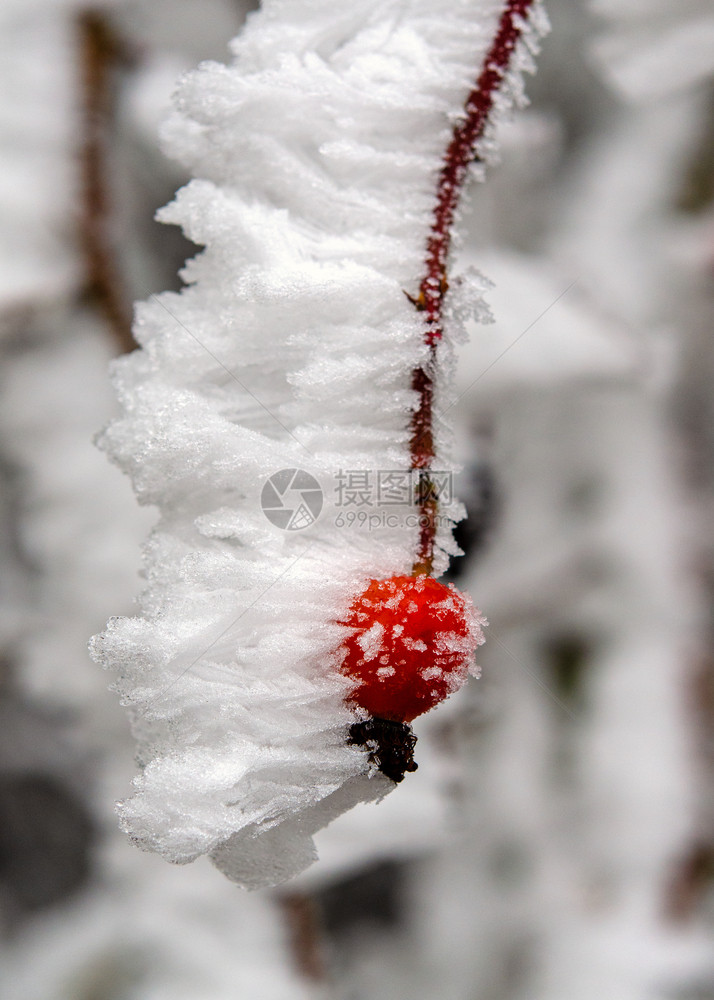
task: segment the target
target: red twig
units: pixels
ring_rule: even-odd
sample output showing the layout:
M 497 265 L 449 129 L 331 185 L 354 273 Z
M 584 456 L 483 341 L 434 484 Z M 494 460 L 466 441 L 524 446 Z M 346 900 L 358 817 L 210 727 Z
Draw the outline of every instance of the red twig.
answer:
M 412 470 L 430 470 L 434 459 L 433 412 L 434 378 L 437 345 L 442 336 L 442 310 L 444 297 L 448 289 L 447 268 L 453 222 L 470 164 L 474 159 L 494 105 L 494 99 L 505 76 L 534 0 L 507 0 L 493 41 L 476 84 L 465 102 L 463 118 L 454 128 L 439 177 L 431 231 L 428 239 L 424 274 L 414 306 L 425 315 L 425 342 L 430 349 L 427 363 L 413 372 L 412 385 L 418 396 L 418 405 L 412 419 L 410 448 Z M 420 536 L 413 574 L 432 573 L 436 530 L 437 505 L 428 475 L 423 475 L 419 498 Z

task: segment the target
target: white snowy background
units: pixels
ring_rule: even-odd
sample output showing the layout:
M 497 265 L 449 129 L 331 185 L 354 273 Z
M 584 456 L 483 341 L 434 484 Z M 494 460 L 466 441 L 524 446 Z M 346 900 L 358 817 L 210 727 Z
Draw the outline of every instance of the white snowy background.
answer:
M 460 356 L 454 414 L 461 463 L 460 492 L 472 515 L 453 572 L 491 620 L 481 679 L 417 724 L 419 769 L 378 807 L 360 806 L 317 836 L 320 862 L 281 890 L 240 891 L 203 860 L 180 868 L 134 849 L 117 828 L 113 802 L 126 794 L 133 768 L 134 740 L 106 676 L 89 660 L 85 642 L 114 614 L 132 614 L 142 542 L 154 516 L 136 505 L 128 482 L 91 443 L 116 410 L 106 364 L 126 346 L 90 281 L 80 239 L 88 207 L 81 162 L 87 139 L 80 19 L 87 11 L 73 0 L 5 0 L 0 11 L 0 548 L 0 995 L 15 1000 L 289 1000 L 310 997 L 381 1000 L 714 1000 L 714 661 L 712 516 L 714 505 L 714 14 L 707 0 L 549 0 L 552 30 L 528 89 L 533 104 L 501 132 L 502 164 L 471 190 L 458 266 L 475 266 L 492 280 L 493 326 L 475 326 Z M 114 0 L 91 9 L 113 41 L 101 140 L 108 207 L 99 221 L 112 257 L 112 292 L 123 305 L 177 285 L 176 271 L 193 249 L 173 228 L 150 220 L 187 177 L 158 151 L 157 134 L 176 76 L 205 58 L 224 59 L 248 7 L 236 0 Z

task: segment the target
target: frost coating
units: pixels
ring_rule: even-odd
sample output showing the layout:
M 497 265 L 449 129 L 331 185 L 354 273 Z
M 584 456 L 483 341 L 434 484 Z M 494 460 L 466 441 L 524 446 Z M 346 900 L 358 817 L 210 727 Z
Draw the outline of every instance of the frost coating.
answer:
M 268 0 L 233 45 L 233 65 L 205 64 L 182 81 L 165 135 L 169 150 L 197 175 L 159 215 L 206 248 L 185 266 L 182 294 L 164 293 L 138 306 L 134 333 L 143 349 L 116 363 L 113 376 L 125 414 L 102 435 L 101 445 L 131 476 L 140 501 L 157 505 L 162 516 L 146 550 L 146 584 L 139 618 L 114 620 L 93 644 L 96 657 L 119 674 L 118 686 L 133 716 L 141 768 L 132 797 L 121 805 L 122 824 L 139 845 L 182 864 L 206 852 L 231 879 L 248 886 L 274 884 L 307 866 L 314 857 L 311 834 L 357 801 L 382 797 L 393 785 L 368 769 L 365 752 L 344 742 L 353 714 L 344 704 L 351 682 L 340 674 L 337 653 L 346 629 L 337 623 L 367 580 L 410 573 L 419 528 L 403 524 L 362 533 L 337 527 L 330 485 L 339 469 L 408 469 L 409 417 L 415 401 L 409 374 L 426 359 L 422 323 L 404 292 L 417 290 L 438 174 L 447 138 L 490 43 L 503 4 L 453 1 L 434 10 L 432 3 L 361 0 L 344 8 L 324 0 Z M 274 529 L 260 510 L 260 489 L 275 471 L 296 468 L 308 470 L 324 486 L 326 507 L 316 524 L 303 533 Z M 461 307 L 447 314 L 439 361 L 447 368 Z M 448 523 L 440 529 L 436 572 L 442 572 L 453 544 Z M 436 443 L 441 467 L 449 466 L 448 430 L 437 424 Z M 496 105 L 502 110 L 521 93 L 509 75 Z M 451 401 L 441 378 L 437 409 Z M 524 42 L 513 63 L 520 68 L 528 54 Z M 440 512 L 455 521 L 461 514 L 455 505 Z

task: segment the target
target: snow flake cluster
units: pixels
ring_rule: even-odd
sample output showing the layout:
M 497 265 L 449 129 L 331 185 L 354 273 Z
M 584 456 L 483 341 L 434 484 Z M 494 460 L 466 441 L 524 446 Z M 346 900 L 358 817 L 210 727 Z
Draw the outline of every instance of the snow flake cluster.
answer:
M 145 549 L 146 583 L 137 618 L 115 619 L 94 642 L 94 657 L 115 672 L 138 739 L 140 770 L 133 795 L 120 806 L 123 826 L 138 844 L 180 864 L 206 853 L 234 881 L 249 887 L 278 883 L 313 861 L 312 833 L 357 801 L 383 797 L 393 783 L 369 771 L 365 750 L 344 740 L 355 713 L 345 700 L 353 684 L 339 669 L 346 610 L 368 582 L 410 573 L 419 527 L 404 517 L 359 531 L 337 521 L 333 484 L 338 471 L 409 469 L 409 418 L 415 404 L 410 375 L 427 357 L 420 317 L 407 297 L 418 289 L 438 172 L 447 139 L 491 40 L 504 4 L 490 0 L 450 0 L 437 8 L 423 0 L 359 0 L 344 6 L 325 0 L 266 0 L 234 44 L 232 65 L 204 64 L 182 80 L 164 136 L 169 151 L 197 176 L 158 215 L 204 248 L 183 270 L 184 291 L 154 296 L 137 307 L 134 334 L 142 349 L 115 363 L 113 377 L 124 414 L 103 433 L 100 444 L 131 477 L 140 502 L 157 506 L 160 520 Z M 274 474 L 299 468 L 319 482 L 325 499 L 317 522 L 301 531 L 274 525 L 261 507 L 261 490 Z M 435 396 L 436 413 L 449 405 L 448 368 L 460 321 L 452 314 L 439 350 L 444 374 Z M 436 571 L 442 572 L 454 547 L 450 528 L 462 511 L 457 503 L 441 506 Z M 435 438 L 441 467 L 449 469 L 449 428 L 437 419 Z M 497 110 L 517 99 L 521 91 L 510 75 L 504 83 Z M 528 65 L 528 48 L 523 42 L 515 67 Z

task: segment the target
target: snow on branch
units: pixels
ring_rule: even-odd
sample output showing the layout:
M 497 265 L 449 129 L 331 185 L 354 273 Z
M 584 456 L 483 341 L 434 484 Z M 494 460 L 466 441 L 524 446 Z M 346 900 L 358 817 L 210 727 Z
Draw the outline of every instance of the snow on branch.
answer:
M 449 0 L 437 8 L 423 0 L 362 0 L 343 6 L 328 0 L 267 0 L 234 42 L 231 66 L 207 63 L 182 80 L 164 137 L 170 152 L 190 167 L 195 177 L 159 215 L 205 248 L 184 269 L 185 290 L 153 297 L 137 307 L 134 335 L 142 349 L 114 363 L 114 381 L 125 414 L 103 433 L 100 445 L 131 476 L 139 499 L 160 509 L 160 520 L 146 547 L 146 585 L 138 618 L 113 620 L 94 644 L 94 656 L 115 672 L 138 739 L 140 769 L 133 796 L 119 806 L 123 825 L 138 844 L 180 864 L 207 853 L 230 878 L 247 887 L 274 884 L 305 868 L 315 857 L 311 834 L 358 801 L 378 799 L 395 786 L 347 734 L 360 714 L 348 698 L 355 683 L 341 671 L 348 608 L 370 582 L 445 570 L 461 508 L 451 496 L 440 497 L 426 552 L 420 520 L 426 493 L 418 493 L 417 508 L 359 523 L 346 521 L 339 476 L 359 472 L 366 513 L 378 514 L 367 488 L 381 472 L 450 470 L 449 429 L 434 415 L 450 402 L 449 372 L 462 309 L 447 291 L 446 265 L 451 227 L 470 160 L 492 157 L 494 122 L 523 95 L 520 80 L 546 24 L 538 1 Z M 472 645 L 480 641 L 479 618 L 469 620 Z M 416 430 L 430 438 L 417 462 Z M 418 371 L 428 379 L 428 420 L 424 392 L 416 382 Z

